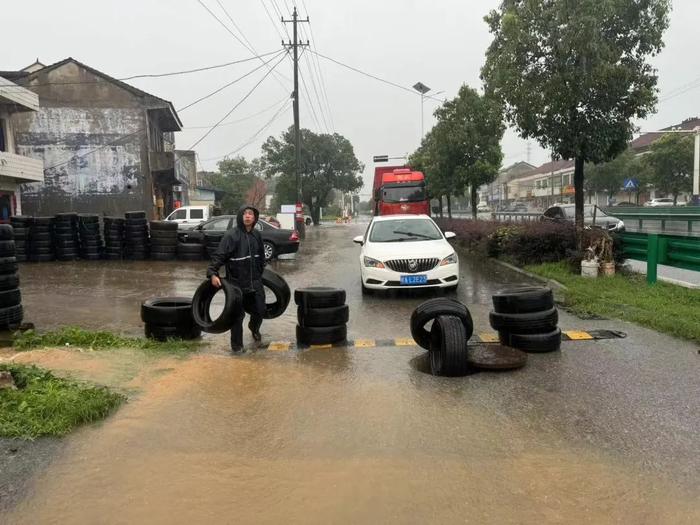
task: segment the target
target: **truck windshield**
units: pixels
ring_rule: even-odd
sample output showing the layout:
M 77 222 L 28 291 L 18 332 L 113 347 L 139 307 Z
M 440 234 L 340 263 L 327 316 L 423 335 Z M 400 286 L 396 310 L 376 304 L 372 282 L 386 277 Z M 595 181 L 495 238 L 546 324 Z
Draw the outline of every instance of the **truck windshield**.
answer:
M 412 202 L 424 201 L 426 198 L 424 185 L 417 186 L 409 185 L 402 185 L 400 186 L 385 187 L 382 192 L 382 200 L 387 203 Z

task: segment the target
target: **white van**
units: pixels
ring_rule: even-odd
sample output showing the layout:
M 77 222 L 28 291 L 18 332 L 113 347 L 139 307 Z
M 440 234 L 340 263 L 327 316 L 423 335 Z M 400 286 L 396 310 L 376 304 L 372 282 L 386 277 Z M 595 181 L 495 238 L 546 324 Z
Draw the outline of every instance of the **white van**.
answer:
M 183 206 L 173 211 L 165 220 L 175 222 L 178 224 L 178 229 L 192 229 L 202 222 L 208 220 L 212 217 L 212 208 L 209 206 Z

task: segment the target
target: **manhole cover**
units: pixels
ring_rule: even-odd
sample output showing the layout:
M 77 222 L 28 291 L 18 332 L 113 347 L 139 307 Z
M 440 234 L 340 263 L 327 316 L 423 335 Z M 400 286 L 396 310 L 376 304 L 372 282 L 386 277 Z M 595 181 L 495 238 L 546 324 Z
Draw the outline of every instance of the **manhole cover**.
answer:
M 470 365 L 476 368 L 490 370 L 501 370 L 514 369 L 522 367 L 526 364 L 527 358 L 527 354 L 517 349 L 500 345 L 476 345 L 474 346 L 469 346 L 468 357 L 468 361 Z

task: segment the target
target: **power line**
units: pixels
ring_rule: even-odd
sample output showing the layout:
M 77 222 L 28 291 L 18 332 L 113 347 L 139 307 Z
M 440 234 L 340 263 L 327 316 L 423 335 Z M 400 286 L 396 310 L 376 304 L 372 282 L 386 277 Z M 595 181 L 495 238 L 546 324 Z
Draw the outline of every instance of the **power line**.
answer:
M 266 112 L 276 107 L 284 101 L 289 100 L 289 96 L 286 96 L 271 105 L 262 110 L 255 113 L 242 118 L 222 123 L 219 127 L 227 126 L 235 124 L 249 120 Z M 181 129 L 205 129 L 209 128 L 214 125 L 212 124 L 208 125 L 198 126 L 186 126 Z
M 322 127 L 319 120 L 314 107 L 309 98 L 310 92 L 306 83 L 304 75 L 300 68 L 299 74 L 305 91 L 304 94 L 309 106 L 311 110 L 312 116 L 316 125 L 318 130 L 322 131 Z
M 284 36 L 275 22 L 272 16 L 269 11 L 267 6 L 264 1 L 265 0 L 259 0 L 262 5 L 266 13 L 268 18 L 277 32 L 280 37 L 283 42 L 284 40 Z
M 240 106 L 275 69 L 284 59 L 284 55 L 278 62 L 274 64 L 256 84 L 247 92 L 245 96 L 230 109 L 221 119 L 188 148 L 191 150 L 205 139 L 210 134 L 236 109 Z

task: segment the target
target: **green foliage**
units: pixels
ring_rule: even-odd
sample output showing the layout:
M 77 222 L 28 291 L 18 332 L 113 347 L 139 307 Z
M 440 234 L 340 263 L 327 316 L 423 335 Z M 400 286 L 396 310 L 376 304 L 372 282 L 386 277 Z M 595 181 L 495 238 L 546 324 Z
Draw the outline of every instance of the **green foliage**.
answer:
M 652 144 L 648 155 L 644 159 L 651 171 L 651 180 L 655 187 L 664 192 L 673 195 L 675 204 L 679 193 L 686 191 L 692 191 L 692 176 L 694 164 L 694 141 L 693 137 L 676 134 L 668 134 Z
M 302 201 L 308 208 L 315 224 L 318 224 L 320 208 L 326 207 L 334 189 L 345 192 L 359 190 L 362 186 L 361 172 L 364 167 L 355 156 L 352 144 L 344 137 L 338 134 L 318 134 L 306 129 L 301 129 L 301 173 Z M 263 165 L 267 178 L 276 178 L 276 202 L 292 204 L 297 201 L 296 184 L 294 134 L 291 127 L 279 138 L 269 137 L 263 145 Z
M 647 285 L 644 276 L 638 274 L 624 275 L 618 273 L 615 277 L 584 278 L 570 271 L 565 263 L 556 263 L 534 266 L 527 266 L 525 269 L 543 277 L 556 280 L 568 288 L 564 291 L 565 305 L 577 314 L 588 315 L 597 315 L 634 322 L 661 332 L 700 343 L 700 290 L 689 289 L 661 282 L 651 286 Z
M 210 182 L 219 189 L 226 192 L 222 199 L 221 207 L 224 214 L 235 214 L 243 204 L 260 204 L 248 202 L 255 189 L 259 187 L 261 171 L 260 162 L 256 160 L 249 162 L 244 158 L 239 156 L 231 159 L 227 158 L 218 163 L 218 172 L 209 176 Z
M 6 437 L 33 438 L 46 435 L 57 436 L 65 435 L 77 426 L 103 419 L 112 411 L 125 401 L 125 397 L 106 388 L 88 385 L 74 381 L 55 377 L 48 371 L 32 366 L 9 364 L 1 364 L 0 371 L 9 371 L 12 375 L 18 390 L 0 389 L 0 436 Z
M 488 50 L 482 76 L 488 92 L 503 102 L 506 119 L 517 128 L 523 138 L 533 138 L 562 159 L 576 159 L 574 182 L 576 193 L 576 221 L 579 232 L 583 227 L 583 163 L 587 161 L 597 164 L 611 160 L 625 150 L 634 130 L 632 119 L 646 117 L 655 107 L 657 77 L 655 69 L 648 63 L 648 58 L 658 53 L 663 46 L 662 35 L 668 24 L 670 0 L 588 0 L 562 1 L 502 0 L 499 9 L 491 12 L 485 19 L 494 38 Z
M 70 347 L 87 348 L 96 350 L 118 348 L 132 348 L 148 351 L 178 353 L 194 351 L 202 344 L 194 341 L 173 340 L 162 342 L 149 339 L 126 337 L 103 331 L 89 331 L 76 327 L 68 326 L 55 331 L 41 333 L 31 330 L 21 333 L 15 338 L 13 346 L 19 350 L 28 350 L 33 348 L 52 347 Z
M 634 154 L 627 150 L 611 161 L 596 165 L 591 165 L 586 168 L 587 174 L 585 182 L 585 187 L 587 191 L 597 192 L 606 191 L 611 196 L 618 192 L 622 187 L 625 179 L 635 177 L 636 175 L 636 164 L 634 161 Z

